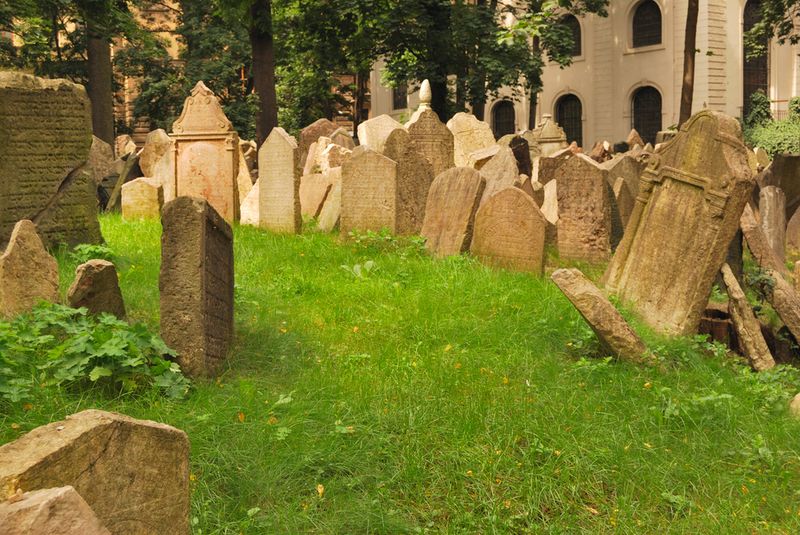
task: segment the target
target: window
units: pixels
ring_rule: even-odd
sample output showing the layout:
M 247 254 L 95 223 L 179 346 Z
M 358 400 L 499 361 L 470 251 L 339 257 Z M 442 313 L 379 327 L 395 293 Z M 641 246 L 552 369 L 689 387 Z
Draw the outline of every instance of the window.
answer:
M 582 105 L 580 100 L 575 94 L 568 94 L 563 96 L 557 100 L 555 114 L 556 121 L 563 129 L 569 143 L 575 141 L 579 146 L 583 146 L 582 133 Z
M 750 102 L 750 98 L 756 91 L 761 90 L 768 94 L 768 59 L 767 54 L 754 58 L 748 60 L 747 55 L 750 50 L 746 45 L 743 45 L 743 116 L 746 117 L 749 112 Z M 743 32 L 747 32 L 761 20 L 761 4 L 760 0 L 749 0 L 746 4 L 743 16 Z M 760 43 L 766 48 L 768 44 L 768 38 Z
M 515 134 L 515 111 L 513 103 L 507 100 L 502 100 L 495 104 L 492 111 L 493 127 L 494 136 L 498 139 L 506 134 Z
M 394 110 L 402 109 L 406 109 L 408 107 L 407 96 L 407 86 L 404 84 L 392 89 L 392 105 Z
M 635 128 L 645 142 L 655 144 L 656 135 L 662 129 L 662 98 L 658 90 L 653 87 L 647 86 L 635 90 L 632 99 L 632 117 L 633 115 L 632 127 Z
M 580 23 L 576 17 L 572 15 L 567 15 L 561 19 L 561 23 L 570 31 L 573 41 L 571 53 L 571 57 L 577 57 L 582 55 L 582 36 Z
M 645 0 L 638 5 L 635 9 L 632 22 L 632 46 L 635 48 L 660 44 L 662 41 L 662 20 L 660 8 L 654 0 Z

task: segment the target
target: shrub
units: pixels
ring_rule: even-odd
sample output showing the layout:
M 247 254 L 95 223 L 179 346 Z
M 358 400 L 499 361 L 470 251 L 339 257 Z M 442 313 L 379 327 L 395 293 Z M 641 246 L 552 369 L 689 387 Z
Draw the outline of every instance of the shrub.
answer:
M 9 322 L 0 322 L 0 400 L 15 402 L 32 398 L 36 388 L 57 386 L 98 388 L 114 392 L 141 392 L 156 390 L 171 398 L 182 398 L 188 392 L 189 382 L 181 373 L 179 365 L 164 358 L 176 355 L 159 337 L 140 324 L 131 325 L 109 314 L 90 316 L 85 308 L 73 309 L 62 305 L 42 303 L 31 312 L 20 316 Z
M 769 97 L 762 90 L 758 90 L 751 95 L 749 103 L 749 111 L 747 115 L 744 119 L 744 126 L 751 129 L 769 123 L 772 119 Z
M 771 155 L 786 153 L 800 154 L 800 120 L 787 119 L 780 121 L 771 121 L 765 125 L 757 126 L 746 131 L 746 140 L 752 147 L 762 147 Z
M 795 121 L 800 120 L 800 97 L 794 97 L 789 100 L 788 106 L 789 114 L 789 119 Z

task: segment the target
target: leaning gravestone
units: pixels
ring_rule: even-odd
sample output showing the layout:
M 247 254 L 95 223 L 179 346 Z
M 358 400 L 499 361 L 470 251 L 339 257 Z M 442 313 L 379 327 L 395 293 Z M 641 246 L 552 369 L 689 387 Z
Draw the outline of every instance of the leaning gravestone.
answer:
M 300 153 L 295 139 L 279 127 L 275 127 L 259 150 L 259 226 L 275 232 L 292 233 L 299 233 L 302 225 L 301 209 L 299 192 L 300 186 Z
M 205 198 L 224 219 L 230 223 L 239 219 L 239 200 L 237 192 L 237 181 L 239 160 L 238 153 L 239 138 L 231 123 L 226 116 L 216 96 L 200 80 L 193 89 L 191 95 L 186 99 L 181 116 L 173 123 L 173 132 L 171 136 L 175 143 L 175 196 L 195 196 Z
M 404 126 L 388 115 L 384 114 L 360 123 L 357 128 L 359 141 L 361 146 L 365 146 L 381 154 L 384 152 L 384 146 L 390 134 L 394 131 L 400 129 Z
M 615 156 L 615 157 L 601 164 L 602 168 L 608 171 L 608 182 L 613 188 L 621 177 L 631 198 L 635 199 L 639 191 L 639 180 L 647 164 L 642 158 L 638 158 L 630 152 Z
M 617 294 L 640 314 L 646 322 L 661 332 L 676 334 L 696 333 L 713 284 L 739 226 L 740 216 L 754 185 L 739 124 L 733 118 L 706 109 L 695 115 L 681 127 L 681 131 L 652 158 L 640 181 L 640 190 L 623 239 L 604 277 L 608 290 Z
M 486 123 L 467 113 L 459 112 L 452 117 L 447 123 L 447 127 L 452 133 L 454 137 L 454 162 L 455 166 L 469 166 L 470 156 L 473 152 L 490 147 L 495 145 L 495 139 L 490 126 Z
M 119 285 L 119 281 L 116 269 L 113 263 L 100 259 L 93 259 L 76 267 L 76 276 L 67 293 L 67 299 L 71 307 L 76 308 L 86 307 L 90 314 L 108 313 L 122 319 L 126 316 L 125 306 Z
M 780 262 L 784 262 L 785 258 L 785 247 L 787 222 L 786 217 L 786 199 L 782 189 L 777 186 L 766 186 L 760 189 L 759 196 L 759 204 L 760 224 L 770 246 Z
M 397 163 L 396 197 L 395 212 L 396 218 L 395 233 L 400 234 L 418 234 L 421 230 L 424 217 L 428 193 L 434 177 L 431 165 L 405 130 L 394 130 L 387 139 L 384 148 L 384 155 Z
M 301 156 L 301 166 L 305 164 L 311 145 L 316 142 L 321 137 L 328 137 L 334 132 L 338 130 L 337 125 L 328 119 L 321 118 L 301 130 L 298 145 Z
M 162 260 L 159 282 L 161 297 L 161 335 L 165 342 L 178 352 L 178 361 L 185 374 L 192 376 L 212 376 L 219 372 L 233 338 L 233 294 L 234 280 L 233 257 L 233 238 L 231 228 L 216 212 L 211 205 L 201 198 L 179 197 L 164 206 L 162 217 Z
M 57 244 L 100 243 L 102 238 L 97 217 L 97 186 L 87 165 L 92 139 L 90 103 L 83 87 L 64 80 L 50 80 L 13 72 L 0 72 L 0 173 L 0 244 L 7 242 L 16 222 L 28 218 L 36 224 L 43 241 L 49 247 Z
M 0 524 L 3 528 L 3 535 L 112 535 L 103 525 L 89 506 L 73 487 L 65 486 L 27 492 L 0 503 Z
M 498 192 L 486 201 L 477 211 L 471 247 L 471 252 L 482 262 L 488 265 L 508 269 L 542 274 L 544 265 L 544 252 L 546 220 L 530 196 L 520 189 L 512 187 Z
M 486 184 L 481 201 L 481 205 L 485 204 L 491 196 L 504 189 L 513 187 L 519 183 L 521 185 L 517 162 L 512 149 L 506 146 L 499 146 L 498 151 L 486 164 L 481 167 L 480 172 L 486 182 Z
M 35 429 L 13 442 L 0 446 L 0 500 L 5 500 L 17 493 L 71 485 L 91 508 L 105 527 L 115 535 L 156 535 L 165 534 L 188 535 L 190 531 L 189 520 L 190 495 L 189 482 L 189 442 L 185 433 L 167 425 L 97 410 L 88 410 L 69 416 L 66 420 L 52 423 Z
M 159 180 L 153 178 L 141 177 L 124 184 L 121 189 L 121 211 L 123 219 L 128 220 L 158 218 L 165 200 L 163 187 Z
M 369 148 L 362 145 L 354 150 L 351 157 L 342 167 L 342 180 L 340 230 L 343 236 L 354 230 L 367 231 L 379 231 L 385 228 L 395 234 L 397 227 L 397 162 Z
M 555 176 L 557 184 L 558 206 L 558 251 L 562 259 L 596 262 L 608 260 L 611 252 L 612 232 L 612 205 L 610 201 L 614 194 L 607 183 L 606 172 L 595 161 L 583 154 L 577 154 L 568 158 L 556 169 Z
M 475 216 L 485 187 L 485 180 L 478 171 L 464 167 L 456 167 L 446 171 L 435 178 L 429 191 L 421 234 L 426 240 L 426 249 L 437 257 L 456 255 L 468 251 L 471 243 Z
M 431 108 L 431 95 L 429 83 L 425 80 L 420 91 L 420 106 L 406 126 L 412 140 L 432 166 L 434 177 L 454 166 L 454 141 L 452 132 L 440 120 L 438 116 Z
M 5 251 L 0 258 L 0 318 L 13 316 L 30 311 L 40 301 L 57 302 L 59 297 L 59 277 L 57 261 L 45 249 L 34 224 L 29 220 L 22 220 L 15 225 Z
M 548 156 L 543 156 L 538 159 L 537 172 L 537 179 L 543 186 L 556 179 L 558 168 L 563 165 L 566 161 L 575 155 L 568 147 L 555 152 Z
M 175 143 L 162 128 L 149 132 L 144 146 L 139 156 L 139 166 L 142 172 L 142 176 L 153 178 L 159 182 L 163 189 L 164 202 L 169 202 L 175 198 Z
M 341 211 L 342 185 L 342 168 L 334 168 L 329 171 L 333 174 L 333 180 L 331 188 L 320 210 L 317 220 L 317 228 L 322 231 L 328 232 L 334 229 L 339 223 Z
M 113 149 L 111 145 L 100 139 L 92 135 L 92 142 L 89 155 L 88 164 L 93 178 L 96 185 L 100 186 L 106 178 L 114 176 L 114 164 Z

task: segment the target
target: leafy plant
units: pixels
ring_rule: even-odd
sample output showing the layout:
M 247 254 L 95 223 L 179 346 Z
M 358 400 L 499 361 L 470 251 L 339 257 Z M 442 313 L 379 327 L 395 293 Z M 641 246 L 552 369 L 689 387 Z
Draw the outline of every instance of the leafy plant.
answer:
M 789 119 L 778 121 L 770 121 L 765 123 L 751 128 L 745 131 L 745 137 L 749 145 L 761 147 L 771 155 L 786 153 L 796 154 L 800 154 L 800 119 Z
M 35 387 L 65 386 L 70 387 L 95 387 L 116 392 L 138 392 L 156 390 L 171 398 L 182 398 L 188 392 L 189 382 L 183 375 L 178 364 L 166 359 L 176 355 L 157 335 L 150 333 L 144 325 L 138 324 L 131 325 L 109 314 L 90 316 L 85 308 L 73 309 L 62 305 L 43 303 L 27 314 L 22 315 L 10 322 L 0 322 L 0 398 L 13 402 L 29 399 L 33 394 Z
M 345 265 L 339 266 L 343 269 L 358 279 L 364 279 L 368 277 L 368 275 L 377 269 L 377 266 L 373 260 L 369 260 L 361 264 L 356 264 L 352 266 Z
M 114 251 L 107 246 L 95 244 L 79 244 L 74 247 L 73 251 L 69 253 L 69 259 L 77 263 L 84 263 L 92 259 L 101 259 L 111 261 L 113 261 L 115 256 Z
M 744 120 L 745 127 L 753 128 L 769 123 L 772 119 L 770 104 L 770 100 L 767 94 L 761 90 L 757 90 L 750 96 L 748 112 Z

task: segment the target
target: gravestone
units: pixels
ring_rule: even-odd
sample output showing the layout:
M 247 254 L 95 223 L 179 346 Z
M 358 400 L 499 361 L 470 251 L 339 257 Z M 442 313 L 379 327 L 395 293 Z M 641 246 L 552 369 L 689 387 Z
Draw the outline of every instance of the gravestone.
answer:
M 338 130 L 337 125 L 328 119 L 321 118 L 301 130 L 298 145 L 301 156 L 301 166 L 305 165 L 305 162 L 309 154 L 309 150 L 312 144 L 316 142 L 321 137 L 328 137 L 334 132 Z
M 606 353 L 611 356 L 636 363 L 645 364 L 654 364 L 655 360 L 639 337 L 599 289 L 579 270 L 573 269 L 558 269 L 550 277 L 578 311 L 596 335 Z
M 92 142 L 89 154 L 88 165 L 95 184 L 99 186 L 103 183 L 105 179 L 114 175 L 114 164 L 113 149 L 111 145 L 100 139 L 92 135 Z
M 340 168 L 344 163 L 352 155 L 352 150 L 346 148 L 334 143 L 331 143 L 323 150 L 320 156 L 320 172 L 325 173 L 335 168 Z
M 768 239 L 749 204 L 744 207 L 740 220 L 740 227 L 749 249 L 751 253 L 751 257 L 762 267 L 773 270 L 779 273 L 788 280 L 791 280 L 790 274 L 782 259 L 777 256 L 770 244 Z
M 114 144 L 116 158 L 118 158 L 137 153 L 137 147 L 131 136 L 128 134 L 123 134 L 115 137 L 115 146 Z
M 304 175 L 301 179 L 299 193 L 301 208 L 301 212 L 304 217 L 316 217 L 318 216 L 327 197 L 333 186 L 334 180 L 341 177 L 340 168 L 335 168 L 339 171 L 329 171 L 325 173 L 317 173 L 309 175 Z
M 561 259 L 595 262 L 607 261 L 610 256 L 612 235 L 612 206 L 609 198 L 614 196 L 607 183 L 606 172 L 595 161 L 583 154 L 578 154 L 568 158 L 556 169 L 555 178 L 557 185 L 558 207 L 558 250 Z
M 800 210 L 796 210 L 791 216 L 787 224 L 786 233 L 786 249 L 796 252 L 800 250 Z
M 240 207 L 240 224 L 244 225 L 259 226 L 259 200 L 260 190 L 259 181 L 256 181 L 248 194 L 243 201 Z
M 299 193 L 300 183 L 300 152 L 295 139 L 279 127 L 275 127 L 259 150 L 259 226 L 275 232 L 288 233 L 299 233 L 302 225 L 301 209 Z
M 384 114 L 363 122 L 358 125 L 358 138 L 361 146 L 365 146 L 379 153 L 383 154 L 385 144 L 390 134 L 394 131 L 400 129 L 404 126 L 388 115 Z
M 189 441 L 185 433 L 167 425 L 97 410 L 86 410 L 60 421 L 36 428 L 15 441 L 0 446 L 0 499 L 5 500 L 20 490 L 24 492 L 70 485 L 79 493 L 105 527 L 115 535 L 156 535 L 165 534 L 188 535 L 190 531 L 189 520 L 190 497 L 189 480 Z
M 766 186 L 760 189 L 759 196 L 759 210 L 761 227 L 766 237 L 767 242 L 781 263 L 785 261 L 785 252 L 786 230 L 787 223 L 786 218 L 786 199 L 782 189 L 776 186 Z
M 184 373 L 192 377 L 216 375 L 221 369 L 233 337 L 233 290 L 234 286 L 233 239 L 231 228 L 204 198 L 179 197 L 164 206 L 162 217 L 162 260 L 159 281 L 161 297 L 161 335 L 167 345 L 178 352 L 178 361 Z
M 631 306 L 655 329 L 668 334 L 691 334 L 696 332 L 713 284 L 739 226 L 740 216 L 754 184 L 748 165 L 740 127 L 736 119 L 705 109 L 682 125 L 680 132 L 652 158 L 640 181 L 640 190 L 623 239 L 604 276 L 608 290 L 616 294 Z
M 487 202 L 489 198 L 498 192 L 504 189 L 513 187 L 519 183 L 521 184 L 519 175 L 517 162 L 512 150 L 506 146 L 500 146 L 498 151 L 485 165 L 481 167 L 480 173 L 484 177 L 486 184 L 481 201 L 481 205 Z
M 121 201 L 121 209 L 123 219 L 130 220 L 158 218 L 164 203 L 164 194 L 162 185 L 158 179 L 143 177 L 130 181 L 122 186 Z
M 762 167 L 762 168 L 766 168 L 771 163 L 771 159 L 769 155 L 766 150 L 760 147 L 755 147 L 754 152 L 758 165 Z
M 200 80 L 185 102 L 181 115 L 173 124 L 173 134 L 175 157 L 175 196 L 193 196 L 205 198 L 224 219 L 230 223 L 239 220 L 239 199 L 237 193 L 237 177 L 239 172 L 238 135 L 225 114 L 217 98 Z M 170 193 L 165 191 L 165 198 Z
M 139 159 L 138 155 L 128 155 L 125 160 L 115 162 L 115 164 L 120 165 L 120 171 L 112 190 L 109 193 L 107 202 L 105 207 L 105 211 L 117 211 L 121 209 L 121 196 L 122 186 L 135 179 L 143 176 L 139 164 Z
M 354 141 L 352 135 L 345 130 L 345 128 L 338 128 L 328 136 L 332 139 L 333 143 L 352 151 L 356 146 Z
M 528 142 L 525 138 L 520 135 L 508 135 L 502 137 L 498 142 L 499 145 L 506 146 L 512 150 L 518 165 L 518 173 L 531 177 L 533 168 L 530 150 Z
M 645 145 L 645 143 L 636 129 L 632 129 L 629 133 L 628 137 L 626 138 L 626 142 L 630 149 L 634 149 L 638 145 L 639 148 L 643 148 Z
M 238 158 L 238 172 L 236 180 L 237 187 L 236 196 L 236 202 L 240 205 L 249 193 L 253 185 L 252 176 L 248 167 L 248 165 L 240 144 L 237 148 Z
M 333 175 L 333 180 L 331 188 L 320 210 L 317 221 L 317 228 L 322 231 L 327 232 L 331 231 L 338 226 L 341 212 L 342 186 L 342 168 L 334 168 L 330 171 Z
M 612 188 L 619 216 L 623 229 L 627 226 L 629 220 L 635 204 L 635 197 L 632 196 L 627 186 L 623 177 L 618 177 Z
M 471 251 L 481 262 L 495 267 L 542 274 L 544 266 L 544 252 L 546 220 L 532 199 L 520 189 L 511 187 L 498 192 L 486 201 L 477 211 L 471 247 Z
M 420 91 L 420 106 L 406 125 L 410 137 L 431 165 L 433 170 L 433 176 L 437 176 L 448 169 L 454 167 L 454 143 L 453 134 L 430 107 L 431 97 L 430 86 L 427 80 L 425 80 Z
M 169 159 L 174 151 L 174 143 L 164 129 L 157 129 L 148 133 L 144 146 L 139 155 L 139 165 L 145 176 L 152 177 L 157 176 L 157 167 L 162 159 L 166 157 Z M 165 185 L 165 190 L 170 186 Z
M 0 257 L 0 318 L 7 318 L 30 311 L 39 301 L 58 302 L 59 296 L 59 277 L 57 261 L 46 250 L 37 232 L 36 226 L 29 220 L 21 220 L 15 225 L 4 253 Z
M 538 146 L 540 156 L 550 156 L 559 151 L 568 147 L 566 135 L 564 131 L 552 118 L 550 114 L 543 114 L 543 123 L 536 128 L 533 132 L 534 139 Z
M 469 166 L 470 159 L 470 155 L 477 150 L 484 149 L 495 145 L 495 139 L 490 126 L 486 123 L 477 119 L 471 114 L 460 112 L 454 115 L 447 123 L 447 128 L 452 132 L 454 139 L 454 162 L 455 166 Z
M 500 152 L 501 148 L 500 144 L 495 144 L 495 145 L 474 151 L 469 156 L 468 162 L 467 166 L 479 171 L 496 155 Z
M 7 242 L 14 226 L 20 220 L 29 219 L 35 223 L 43 241 L 49 248 L 59 244 L 98 243 L 102 241 L 97 215 L 98 206 L 97 187 L 87 163 L 92 142 L 90 102 L 83 87 L 61 79 L 51 80 L 14 72 L 0 72 L 0 216 L 0 244 Z
M 607 175 L 609 183 L 613 188 L 619 178 L 622 178 L 630 196 L 633 200 L 637 197 L 639 190 L 639 180 L 647 164 L 642 158 L 638 158 L 630 152 L 619 155 L 617 155 L 612 159 L 601 164 L 602 168 L 608 171 Z
M 442 173 L 435 178 L 429 191 L 421 234 L 426 240 L 426 249 L 436 257 L 446 257 L 468 251 L 471 243 L 475 217 L 485 185 L 485 180 L 478 171 L 465 167 L 454 167 Z
M 538 158 L 537 173 L 537 180 L 544 186 L 556 178 L 558 168 L 563 165 L 566 161 L 575 155 L 569 148 L 565 148 L 555 152 L 548 156 L 543 156 Z
M 352 156 L 342 167 L 342 182 L 340 228 L 341 234 L 345 236 L 352 231 L 379 231 L 385 228 L 393 233 L 397 233 L 397 220 L 396 209 L 398 164 L 393 160 L 365 146 L 361 145 L 354 150 Z
M 27 492 L 0 503 L 0 524 L 3 528 L 3 535 L 112 535 L 109 531 L 104 527 L 91 508 L 72 486 L 66 486 Z
M 67 300 L 70 306 L 74 308 L 86 307 L 90 314 L 110 313 L 118 318 L 123 319 L 126 315 L 125 307 L 120 287 L 116 269 L 113 263 L 100 259 L 93 259 L 76 267 L 76 276 L 67 293 Z
M 416 234 L 420 232 L 425 215 L 425 210 L 428 193 L 434 177 L 431 165 L 405 129 L 393 131 L 388 137 L 384 146 L 384 155 L 396 162 L 396 175 L 397 179 L 396 188 L 395 215 L 396 219 L 395 232 L 402 235 Z

